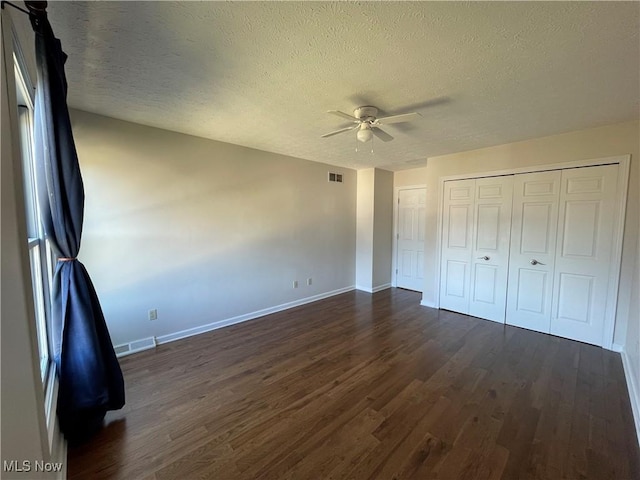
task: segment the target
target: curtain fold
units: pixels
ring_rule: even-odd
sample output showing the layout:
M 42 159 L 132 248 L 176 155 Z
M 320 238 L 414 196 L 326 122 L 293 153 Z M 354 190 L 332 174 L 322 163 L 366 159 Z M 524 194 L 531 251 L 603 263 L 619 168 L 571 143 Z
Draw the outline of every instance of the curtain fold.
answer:
M 77 259 L 81 241 L 84 207 L 84 189 L 66 101 L 67 87 L 64 66 L 67 56 L 62 50 L 60 42 L 54 35 L 45 11 L 30 16 L 36 39 L 37 83 L 34 113 L 34 152 L 37 164 L 36 173 L 38 195 L 45 235 L 60 258 L 57 263 L 53 280 L 50 321 L 51 349 L 56 364 L 59 384 L 57 413 L 62 431 L 70 442 L 84 441 L 101 425 L 106 411 L 122 408 L 125 402 L 123 376 L 113 348 L 102 310 L 96 292 L 86 269 Z

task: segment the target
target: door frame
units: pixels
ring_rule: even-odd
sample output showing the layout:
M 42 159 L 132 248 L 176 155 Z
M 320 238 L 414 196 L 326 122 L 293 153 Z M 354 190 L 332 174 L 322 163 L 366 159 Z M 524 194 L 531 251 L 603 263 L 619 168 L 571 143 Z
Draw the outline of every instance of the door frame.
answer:
M 393 212 L 393 224 L 392 247 L 392 261 L 391 284 L 392 287 L 397 287 L 397 283 L 398 265 L 397 261 L 399 228 L 398 229 L 399 219 L 399 196 L 401 190 L 406 190 L 425 189 L 425 194 L 428 192 L 426 184 L 419 184 L 415 185 L 411 185 L 398 187 L 394 187 L 393 198 L 394 205 Z M 424 291 L 424 285 L 421 292 L 422 294 Z M 425 227 L 426 229 L 426 222 Z
M 540 172 L 594 166 L 618 164 L 618 188 L 616 200 L 617 209 L 614 224 L 611 271 L 615 273 L 609 285 L 607 298 L 614 300 L 607 304 L 605 317 L 602 348 L 613 350 L 614 346 L 613 342 L 614 338 L 622 257 L 622 246 L 628 189 L 631 154 L 623 155 L 590 159 L 501 170 L 444 176 L 440 177 L 438 183 L 436 248 L 434 292 L 435 304 L 430 306 L 438 309 L 440 305 L 440 288 L 443 223 L 443 211 L 444 183 L 448 181 Z

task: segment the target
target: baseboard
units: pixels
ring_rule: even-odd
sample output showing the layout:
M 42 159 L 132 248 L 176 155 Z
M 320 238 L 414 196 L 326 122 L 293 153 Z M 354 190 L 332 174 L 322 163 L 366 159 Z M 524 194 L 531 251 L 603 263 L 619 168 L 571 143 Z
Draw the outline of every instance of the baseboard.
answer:
M 118 358 L 154 348 L 158 345 L 174 341 L 243 322 L 251 320 L 292 308 L 327 298 L 354 290 L 354 285 L 286 303 L 234 317 L 214 322 L 200 326 L 156 337 L 149 337 L 114 346 L 115 352 Z
M 355 285 L 355 289 L 369 293 L 377 293 L 377 292 L 391 288 L 392 285 L 389 283 L 381 285 L 374 287 L 366 287 Z
M 139 340 L 128 344 L 123 344 L 115 347 L 118 353 L 119 346 L 124 348 L 128 345 L 147 344 L 146 348 L 138 348 L 134 350 L 125 351 L 117 355 L 122 356 L 152 348 L 156 345 L 163 344 L 232 325 L 259 318 L 267 315 L 310 303 L 354 290 L 354 286 L 350 286 L 339 289 L 300 299 L 264 309 L 222 320 L 196 327 L 153 338 Z M 153 340 L 153 346 L 150 346 L 149 340 Z
M 391 284 L 389 283 L 381 285 L 375 287 L 372 289 L 372 293 L 376 293 L 380 291 L 386 290 L 391 288 Z
M 420 303 L 421 307 L 422 306 L 433 308 L 437 308 L 437 307 L 434 302 L 432 302 L 428 301 L 423 298 Z
M 621 356 L 631 404 L 636 430 L 637 437 L 640 445 L 640 385 L 637 384 L 637 380 L 634 374 L 630 360 L 624 349 L 621 350 Z

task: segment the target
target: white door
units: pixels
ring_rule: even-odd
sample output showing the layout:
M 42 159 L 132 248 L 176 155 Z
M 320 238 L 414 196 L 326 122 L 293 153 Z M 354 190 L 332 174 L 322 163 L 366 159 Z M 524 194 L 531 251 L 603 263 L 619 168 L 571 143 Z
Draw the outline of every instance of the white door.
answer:
M 513 176 L 494 177 L 477 179 L 475 183 L 475 199 L 472 247 L 469 310 L 469 314 L 480 318 L 505 323 L 505 314 L 510 242 Z
M 399 191 L 398 206 L 398 213 L 396 263 L 397 267 L 396 274 L 396 286 L 421 292 L 423 291 L 424 277 L 424 254 L 426 211 L 426 188 L 416 188 L 414 189 L 404 189 Z
M 444 182 L 444 190 L 441 269 L 440 282 L 440 308 L 467 314 L 469 309 L 472 247 L 472 234 L 474 214 L 475 179 Z
M 550 331 L 553 283 L 558 211 L 558 203 L 561 179 L 561 171 L 514 175 L 509 274 L 509 283 L 507 295 L 507 306 L 506 323 L 521 327 L 546 333 Z
M 554 287 L 551 329 L 552 334 L 602 346 L 608 294 L 613 233 L 616 209 L 616 195 L 618 171 L 618 165 L 592 167 L 563 170 L 562 175 L 554 281 Z

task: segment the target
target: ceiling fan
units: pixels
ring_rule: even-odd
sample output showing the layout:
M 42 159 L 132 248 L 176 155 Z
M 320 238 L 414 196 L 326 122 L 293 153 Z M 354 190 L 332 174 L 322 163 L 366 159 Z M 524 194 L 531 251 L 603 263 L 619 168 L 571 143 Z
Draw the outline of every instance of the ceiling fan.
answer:
M 416 112 L 377 118 L 378 108 L 371 106 L 362 106 L 354 109 L 353 116 L 340 111 L 332 110 L 327 112 L 352 121 L 354 125 L 325 134 L 320 137 L 324 138 L 329 137 L 337 134 L 358 129 L 356 136 L 359 141 L 366 142 L 370 140 L 373 135 L 386 142 L 393 140 L 395 138 L 379 128 L 379 126 L 410 121 L 422 116 Z

